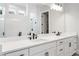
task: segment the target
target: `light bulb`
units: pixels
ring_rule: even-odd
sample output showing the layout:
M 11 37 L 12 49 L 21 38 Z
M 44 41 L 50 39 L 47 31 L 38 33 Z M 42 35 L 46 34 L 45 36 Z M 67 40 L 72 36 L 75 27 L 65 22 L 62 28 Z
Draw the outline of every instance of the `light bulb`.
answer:
M 64 9 L 60 6 L 55 4 L 53 4 L 50 6 L 50 10 L 51 9 L 58 11 L 62 11 Z

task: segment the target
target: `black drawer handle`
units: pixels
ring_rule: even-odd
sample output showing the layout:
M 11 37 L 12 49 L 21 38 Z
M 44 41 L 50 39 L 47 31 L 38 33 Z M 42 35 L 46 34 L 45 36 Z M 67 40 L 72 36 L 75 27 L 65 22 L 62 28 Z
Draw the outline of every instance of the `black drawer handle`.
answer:
M 47 52 L 46 51 L 45 56 L 49 56 L 49 53 Z
M 62 43 L 64 42 L 59 42 Z
M 71 41 L 69 44 L 69 47 L 71 47 Z
M 18 36 L 22 36 L 22 32 L 20 32 L 19 31 Z
M 19 55 L 22 56 L 24 56 L 24 54 Z
M 58 50 L 61 51 L 63 51 L 63 49 Z
M 5 32 L 3 32 L 3 36 L 5 36 Z

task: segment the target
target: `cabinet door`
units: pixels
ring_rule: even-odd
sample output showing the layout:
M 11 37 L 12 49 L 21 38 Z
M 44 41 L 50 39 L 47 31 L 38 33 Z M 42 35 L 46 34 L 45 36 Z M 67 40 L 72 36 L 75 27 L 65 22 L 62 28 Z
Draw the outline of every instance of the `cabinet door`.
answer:
M 4 37 L 4 18 L 1 18 L 0 16 L 0 37 Z
M 60 55 L 65 55 L 65 50 L 64 45 L 60 45 L 62 46 L 57 46 L 57 53 L 58 57 Z
M 65 43 L 65 55 L 70 56 L 68 55 L 73 55 L 76 51 L 76 44 L 77 46 L 76 42 L 76 38 L 74 37 L 70 37 L 72 38 L 67 39 Z
M 43 51 L 42 51 L 32 55 L 30 56 L 51 56 L 51 52 L 50 49 L 48 49 Z
M 71 45 L 70 52 L 72 56 L 76 51 L 77 47 L 77 38 L 76 37 L 72 37 L 71 40 Z
M 28 54 L 28 50 L 26 49 L 24 50 L 22 50 L 10 53 L 6 54 L 6 56 L 27 56 Z
M 71 39 L 67 38 L 69 39 L 66 39 L 65 46 L 65 54 L 66 56 L 70 56 L 71 54 L 70 55 L 71 43 Z
M 31 56 L 49 56 L 48 53 L 49 52 L 42 52 L 38 53 Z
M 56 56 L 56 47 L 53 47 L 49 49 L 49 52 L 51 56 Z
M 33 56 L 55 56 L 56 54 L 56 47 L 51 47 L 53 48 L 50 48 L 41 52 L 31 55 Z
M 29 50 L 29 54 L 32 55 L 45 50 L 48 50 L 53 47 L 56 47 L 56 42 L 51 42 L 53 43 L 49 43 L 37 46 L 33 47 L 32 46 Z

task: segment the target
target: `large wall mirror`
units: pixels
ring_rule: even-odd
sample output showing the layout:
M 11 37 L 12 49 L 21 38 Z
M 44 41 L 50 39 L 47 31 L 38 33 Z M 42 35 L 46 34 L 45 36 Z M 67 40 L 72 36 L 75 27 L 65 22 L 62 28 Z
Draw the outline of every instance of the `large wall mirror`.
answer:
M 54 31 L 58 28 L 59 29 L 58 27 L 52 28 L 55 26 L 53 24 L 56 22 L 52 21 L 56 18 L 57 18 L 55 14 L 55 12 L 56 12 L 57 15 L 60 15 L 58 19 L 59 19 L 61 15 L 59 14 L 61 13 L 57 14 L 58 12 L 51 10 L 50 9 L 49 5 L 51 4 L 47 4 L 37 3 L 39 4 L 35 3 L 1 3 L 0 6 L 0 37 L 9 37 L 13 36 L 11 37 L 16 36 L 23 36 L 28 34 L 29 33 L 44 34 L 52 33 Z M 61 24 L 60 27 L 62 26 Z M 63 17 L 62 19 L 64 19 Z M 64 23 L 63 21 L 62 23 Z M 51 16 L 52 15 L 54 16 Z M 63 27 L 62 28 L 63 30 Z
M 40 18 L 40 8 L 39 4 L 34 4 L 20 3 L 4 3 L 0 4 L 0 37 L 9 37 L 20 36 L 24 36 L 28 34 L 26 33 L 38 33 L 36 34 L 40 33 L 40 21 L 41 23 Z

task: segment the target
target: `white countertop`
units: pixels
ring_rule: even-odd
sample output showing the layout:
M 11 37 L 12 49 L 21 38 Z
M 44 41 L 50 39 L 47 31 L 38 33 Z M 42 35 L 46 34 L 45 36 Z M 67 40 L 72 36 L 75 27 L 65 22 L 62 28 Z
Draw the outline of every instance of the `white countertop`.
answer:
M 2 41 L 0 42 L 2 46 L 2 52 L 6 53 L 4 52 L 8 53 L 6 52 L 11 52 L 11 51 L 20 49 L 24 48 L 28 48 L 32 47 L 36 45 L 45 44 L 43 43 L 51 42 L 57 40 L 58 40 L 69 37 L 77 35 L 76 33 L 66 33 L 60 36 L 54 36 L 51 34 L 52 35 L 48 34 L 48 36 L 43 35 L 45 36 L 43 37 L 38 38 L 40 39 L 30 40 L 25 37 L 22 37 L 20 38 L 21 40 L 7 41 Z M 11 39 L 11 38 L 7 38 L 10 39 Z M 12 39 L 13 39 L 14 38 L 12 38 Z M 22 39 L 23 39 L 23 40 L 22 41 Z

